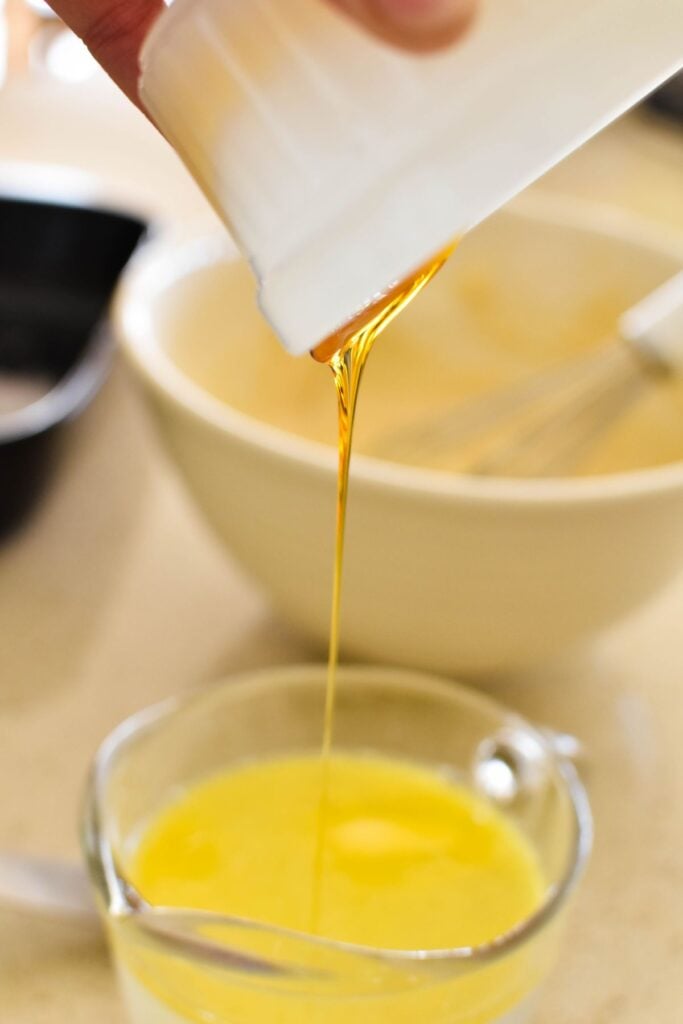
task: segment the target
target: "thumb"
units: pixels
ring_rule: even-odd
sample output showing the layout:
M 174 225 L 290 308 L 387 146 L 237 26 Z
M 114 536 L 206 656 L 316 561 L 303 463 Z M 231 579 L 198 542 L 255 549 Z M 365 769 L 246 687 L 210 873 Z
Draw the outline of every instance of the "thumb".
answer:
M 329 0 L 337 7 L 353 17 L 366 27 L 390 43 L 412 50 L 423 50 L 438 49 L 451 43 L 463 33 L 474 16 L 479 0 Z
M 163 0 L 49 0 L 50 5 L 58 16 L 84 41 L 95 57 L 133 102 L 139 103 L 137 84 L 139 72 L 139 52 L 145 37 L 155 20 L 164 8 Z

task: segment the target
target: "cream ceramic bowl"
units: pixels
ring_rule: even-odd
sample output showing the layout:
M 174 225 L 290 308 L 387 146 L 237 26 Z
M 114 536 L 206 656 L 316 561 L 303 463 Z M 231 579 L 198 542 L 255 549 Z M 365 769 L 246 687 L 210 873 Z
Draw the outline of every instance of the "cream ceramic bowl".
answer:
M 343 649 L 347 656 L 449 672 L 476 673 L 515 669 L 542 660 L 618 621 L 665 586 L 683 564 L 683 462 L 606 476 L 529 481 L 473 478 L 389 463 L 358 455 L 353 468 L 343 602 Z M 336 463 L 334 448 L 279 429 L 217 400 L 182 373 L 167 352 L 172 323 L 192 297 L 192 279 L 221 263 L 225 282 L 225 342 L 236 360 L 255 342 L 240 309 L 253 300 L 243 269 L 223 239 L 160 240 L 145 248 L 128 271 L 119 293 L 115 318 L 120 339 L 151 406 L 167 448 L 203 514 L 239 561 L 263 586 L 284 616 L 322 646 L 328 637 Z M 534 200 L 500 213 L 467 238 L 453 268 L 481 259 L 513 295 L 531 286 L 559 309 L 621 285 L 636 298 L 683 266 L 683 251 L 676 240 L 600 209 Z M 202 347 L 201 310 L 197 310 L 195 346 Z

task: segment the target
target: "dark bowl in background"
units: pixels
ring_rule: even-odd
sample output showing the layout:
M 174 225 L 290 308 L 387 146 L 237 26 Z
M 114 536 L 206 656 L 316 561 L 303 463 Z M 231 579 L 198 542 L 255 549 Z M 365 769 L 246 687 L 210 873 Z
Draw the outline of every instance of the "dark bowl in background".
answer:
M 20 523 L 42 492 L 54 463 L 55 445 L 62 425 L 78 416 L 106 378 L 112 346 L 106 326 L 106 314 L 117 280 L 145 230 L 145 223 L 133 215 L 86 205 L 21 196 L 0 195 L 0 375 L 6 389 L 21 381 L 42 381 L 43 396 L 13 411 L 0 412 L 0 538 Z
M 683 128 L 683 71 L 673 77 L 651 95 L 646 101 L 649 107 L 660 114 L 669 118 Z

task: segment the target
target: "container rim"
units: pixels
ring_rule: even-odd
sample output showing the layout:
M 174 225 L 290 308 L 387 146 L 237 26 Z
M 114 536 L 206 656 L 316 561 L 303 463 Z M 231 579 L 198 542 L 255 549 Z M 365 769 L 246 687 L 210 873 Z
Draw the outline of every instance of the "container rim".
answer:
M 154 308 L 163 294 L 185 276 L 220 262 L 239 258 L 227 235 L 199 226 L 162 234 L 138 251 L 122 276 L 113 303 L 113 326 L 127 359 L 148 390 L 186 417 L 222 438 L 227 437 L 244 446 L 332 479 L 336 473 L 337 453 L 332 447 L 289 432 L 225 404 L 188 378 L 175 364 L 160 341 Z M 502 504 L 509 507 L 589 507 L 604 503 L 635 502 L 683 489 L 683 461 L 592 477 L 515 478 L 472 476 L 418 466 L 404 465 L 357 453 L 353 458 L 352 475 L 358 485 L 368 491 L 401 493 L 449 504 L 455 500 L 478 508 Z M 570 197 L 521 196 L 498 213 L 522 222 L 542 223 L 610 238 L 670 260 L 672 275 L 683 267 L 683 236 L 615 208 Z

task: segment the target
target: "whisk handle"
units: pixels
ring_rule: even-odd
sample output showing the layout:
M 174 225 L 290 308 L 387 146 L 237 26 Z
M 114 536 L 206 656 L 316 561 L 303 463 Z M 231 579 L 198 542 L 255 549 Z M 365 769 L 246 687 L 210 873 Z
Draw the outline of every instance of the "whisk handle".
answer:
M 619 324 L 620 336 L 648 359 L 668 371 L 683 372 L 683 270 L 662 285 L 621 317 Z

